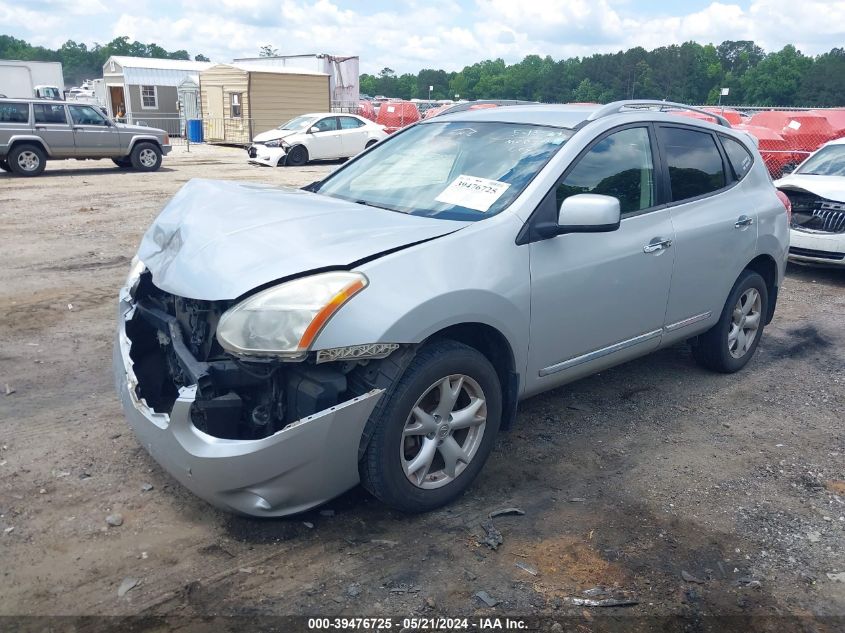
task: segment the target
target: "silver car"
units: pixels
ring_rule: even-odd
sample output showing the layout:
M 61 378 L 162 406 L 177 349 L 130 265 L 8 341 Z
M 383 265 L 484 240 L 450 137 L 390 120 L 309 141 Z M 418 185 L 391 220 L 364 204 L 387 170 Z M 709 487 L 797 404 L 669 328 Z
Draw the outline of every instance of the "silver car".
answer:
M 94 106 L 86 104 L 48 100 L 0 99 L 0 169 L 21 176 L 36 176 L 44 172 L 47 160 L 76 158 L 80 160 L 110 158 L 120 168 L 153 171 L 161 167 L 162 157 L 171 151 L 168 133 L 159 129 L 115 123 Z
M 667 346 L 689 340 L 698 362 L 715 371 L 736 372 L 749 362 L 774 311 L 786 263 L 789 235 L 786 211 L 750 138 L 720 119 L 718 125 L 665 113 L 676 104 L 620 101 L 606 106 L 521 105 L 469 111 L 430 119 L 399 132 L 303 190 L 208 180 L 192 180 L 176 195 L 145 234 L 120 299 L 114 363 L 116 382 L 127 418 L 143 446 L 180 482 L 216 506 L 248 515 L 282 516 L 317 506 L 359 483 L 388 505 L 409 512 L 427 511 L 449 502 L 468 488 L 491 452 L 498 431 L 513 424 L 520 400 Z

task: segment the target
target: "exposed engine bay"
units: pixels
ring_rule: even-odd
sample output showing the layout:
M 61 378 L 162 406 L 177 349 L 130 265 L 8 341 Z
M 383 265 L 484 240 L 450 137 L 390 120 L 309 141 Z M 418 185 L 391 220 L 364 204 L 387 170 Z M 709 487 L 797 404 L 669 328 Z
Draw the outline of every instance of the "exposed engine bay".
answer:
M 845 233 L 845 202 L 828 199 L 803 189 L 788 187 L 781 187 L 782 191 L 788 196 L 792 205 L 792 228 L 800 230 L 838 234 Z
M 175 296 L 156 287 L 149 272 L 143 272 L 133 295 L 136 303 L 134 316 L 126 325 L 126 332 L 132 344 L 130 353 L 138 383 L 135 394 L 156 412 L 170 413 L 182 387 L 197 384 L 196 400 L 190 410 L 193 425 L 211 436 L 227 439 L 258 439 L 272 435 L 291 423 L 369 391 L 377 360 L 359 358 L 319 363 L 316 353 L 299 362 L 285 362 L 275 359 L 239 359 L 225 352 L 214 335 L 220 318 L 234 301 L 202 301 Z

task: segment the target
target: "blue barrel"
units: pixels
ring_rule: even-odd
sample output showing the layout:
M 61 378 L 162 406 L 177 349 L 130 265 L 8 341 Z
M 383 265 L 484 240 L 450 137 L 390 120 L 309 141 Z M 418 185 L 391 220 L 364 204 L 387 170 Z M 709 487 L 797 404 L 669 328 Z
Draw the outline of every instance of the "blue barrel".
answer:
M 192 119 L 187 121 L 187 137 L 190 142 L 200 143 L 203 142 L 203 133 L 202 120 L 198 119 Z

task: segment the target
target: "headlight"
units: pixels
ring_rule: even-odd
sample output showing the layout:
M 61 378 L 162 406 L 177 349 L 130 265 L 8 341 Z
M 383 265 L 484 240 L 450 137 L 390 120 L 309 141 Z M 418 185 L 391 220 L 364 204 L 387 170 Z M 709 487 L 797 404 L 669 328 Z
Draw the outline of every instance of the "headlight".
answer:
M 124 285 L 131 288 L 138 280 L 146 268 L 143 262 L 136 256 L 132 258 L 129 272 Z
M 270 140 L 263 143 L 266 147 L 279 147 L 280 145 L 281 140 L 279 139 L 273 139 L 275 140 Z
M 225 350 L 238 355 L 281 356 L 292 358 L 300 357 L 306 353 L 323 327 L 337 310 L 369 283 L 363 274 L 343 271 L 323 273 L 287 282 L 255 294 L 228 310 L 220 319 L 217 330 L 218 341 Z

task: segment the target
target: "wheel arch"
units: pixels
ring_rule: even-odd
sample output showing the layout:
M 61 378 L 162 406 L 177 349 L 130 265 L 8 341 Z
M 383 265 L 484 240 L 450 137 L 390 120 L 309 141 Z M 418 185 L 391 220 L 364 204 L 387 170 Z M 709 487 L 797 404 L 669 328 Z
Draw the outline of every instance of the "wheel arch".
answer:
M 745 270 L 751 270 L 760 274 L 766 284 L 769 301 L 768 300 L 767 313 L 765 316 L 765 324 L 768 325 L 772 320 L 774 315 L 778 293 L 778 267 L 776 261 L 771 255 L 765 254 L 761 254 L 753 259 L 746 265 Z
M 506 336 L 491 325 L 479 322 L 465 322 L 448 326 L 428 336 L 423 343 L 446 339 L 459 342 L 475 349 L 485 356 L 495 369 L 500 381 L 502 389 L 502 419 L 500 428 L 505 429 L 509 428 L 515 420 L 519 390 L 519 375 L 516 370 L 516 363 L 513 351 Z
M 152 135 L 144 135 L 140 136 L 133 136 L 130 140 L 127 150 L 127 155 L 131 154 L 137 144 L 141 142 L 151 142 L 157 146 L 161 152 L 163 151 L 162 144 L 160 140 L 156 137 Z
M 47 143 L 37 136 L 15 136 L 10 139 L 7 152 L 7 161 L 8 157 L 16 146 L 23 144 L 30 144 L 39 146 L 47 157 L 51 157 L 52 153 Z

